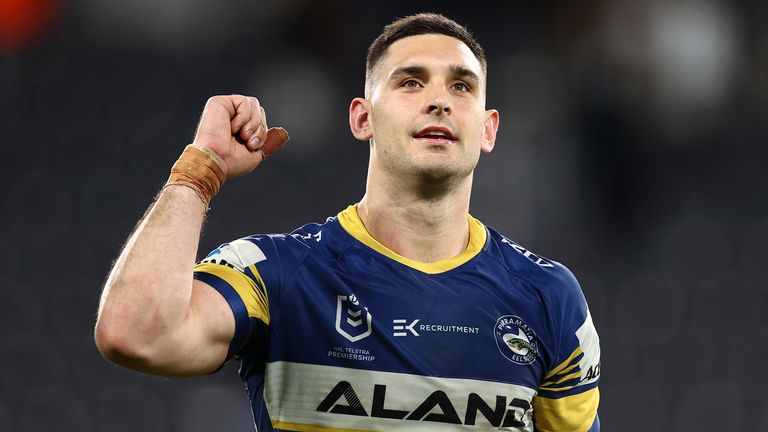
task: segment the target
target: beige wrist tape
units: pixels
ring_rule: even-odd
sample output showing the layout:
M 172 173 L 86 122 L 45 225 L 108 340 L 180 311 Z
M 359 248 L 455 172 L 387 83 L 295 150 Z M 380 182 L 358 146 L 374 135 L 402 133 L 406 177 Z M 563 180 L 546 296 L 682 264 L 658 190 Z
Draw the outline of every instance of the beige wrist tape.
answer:
M 172 185 L 181 185 L 189 187 L 195 191 L 207 207 L 211 200 L 218 192 L 226 179 L 224 172 L 217 160 L 217 156 L 208 149 L 196 147 L 190 144 L 184 150 L 179 158 L 172 167 L 170 176 L 165 186 Z

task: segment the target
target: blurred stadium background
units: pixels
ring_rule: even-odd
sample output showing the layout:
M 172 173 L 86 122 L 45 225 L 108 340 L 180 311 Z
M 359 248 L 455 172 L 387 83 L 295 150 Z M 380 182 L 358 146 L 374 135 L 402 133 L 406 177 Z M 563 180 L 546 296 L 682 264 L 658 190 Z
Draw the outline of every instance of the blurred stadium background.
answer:
M 758 0 L 434 1 L 390 2 L 278 0 L 194 1 L 0 0 L 0 182 L 0 431 L 251 432 L 248 404 L 233 364 L 206 378 L 177 381 L 148 377 L 112 366 L 98 356 L 91 334 L 102 282 L 124 239 L 164 181 L 172 162 L 191 139 L 201 109 L 209 95 L 228 93 L 256 94 L 268 111 L 269 124 L 287 127 L 293 140 L 254 176 L 230 181 L 213 204 L 201 251 L 252 232 L 285 232 L 309 221 L 321 221 L 363 195 L 368 149 L 349 134 L 346 115 L 349 99 L 362 94 L 365 49 L 384 24 L 399 16 L 425 10 L 439 11 L 471 27 L 490 56 L 488 105 L 500 109 L 502 121 L 497 149 L 480 160 L 471 213 L 530 249 L 567 264 L 581 281 L 603 344 L 601 418 L 606 431 L 768 431 L 768 379 L 763 369 L 768 352 L 765 280 L 768 263 L 768 29 L 768 3 Z

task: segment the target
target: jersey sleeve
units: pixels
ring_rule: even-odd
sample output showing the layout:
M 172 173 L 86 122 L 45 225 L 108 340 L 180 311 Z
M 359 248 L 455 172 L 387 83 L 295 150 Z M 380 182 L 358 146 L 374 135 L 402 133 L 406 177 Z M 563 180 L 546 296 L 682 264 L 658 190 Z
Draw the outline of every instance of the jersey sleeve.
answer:
M 558 287 L 550 292 L 549 300 L 557 342 L 554 359 L 541 379 L 537 396 L 533 399 L 535 430 L 545 432 L 598 432 L 600 427 L 597 412 L 599 402 L 600 348 L 599 339 L 581 289 L 576 280 L 568 270 L 563 268 L 565 273 Z
M 286 278 L 295 261 L 296 254 L 291 252 L 291 240 L 295 240 L 291 236 L 272 235 L 270 236 L 253 236 L 242 238 L 220 246 L 212 251 L 195 266 L 193 277 L 211 286 L 223 296 L 232 310 L 235 320 L 235 333 L 231 342 L 227 359 L 240 354 L 248 344 L 266 344 L 271 318 L 281 297 Z

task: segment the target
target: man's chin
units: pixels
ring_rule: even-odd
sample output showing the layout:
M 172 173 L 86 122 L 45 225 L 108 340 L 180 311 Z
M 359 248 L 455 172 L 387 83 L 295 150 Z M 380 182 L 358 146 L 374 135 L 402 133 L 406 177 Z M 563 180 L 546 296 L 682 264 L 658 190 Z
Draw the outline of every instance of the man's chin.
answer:
M 464 178 L 472 172 L 473 168 L 461 166 L 453 161 L 444 161 L 431 160 L 429 161 L 421 161 L 421 162 L 416 170 L 418 176 L 424 180 L 435 182 L 449 182 Z

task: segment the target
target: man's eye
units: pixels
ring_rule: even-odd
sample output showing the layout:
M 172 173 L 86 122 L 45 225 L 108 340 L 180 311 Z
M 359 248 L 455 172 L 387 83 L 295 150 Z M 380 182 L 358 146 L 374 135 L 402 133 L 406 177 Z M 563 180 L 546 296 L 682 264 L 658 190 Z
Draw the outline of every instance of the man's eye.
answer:
M 401 84 L 402 87 L 417 87 L 421 85 L 417 82 L 418 81 L 412 79 L 408 79 Z
M 470 90 L 469 86 L 466 83 L 460 82 L 453 84 L 454 89 L 455 89 L 461 92 L 469 92 Z

